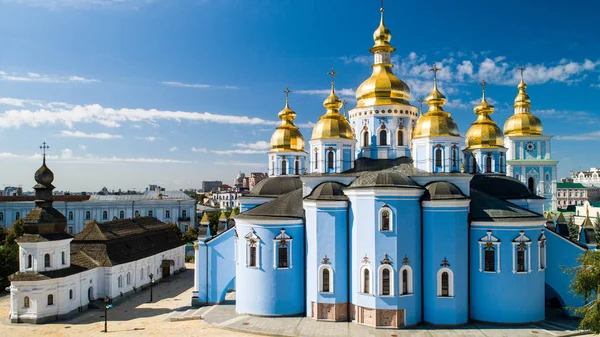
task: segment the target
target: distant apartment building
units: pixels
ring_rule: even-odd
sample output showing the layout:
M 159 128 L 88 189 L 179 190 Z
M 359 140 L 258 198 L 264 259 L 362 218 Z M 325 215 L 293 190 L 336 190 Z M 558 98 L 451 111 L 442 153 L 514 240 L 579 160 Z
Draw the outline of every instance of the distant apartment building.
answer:
M 267 173 L 255 172 L 251 172 L 248 179 L 249 180 L 248 185 L 249 190 L 251 190 L 262 180 L 268 177 Z
M 583 205 L 586 201 L 593 202 L 600 200 L 600 187 L 591 186 L 585 187 L 582 183 L 570 182 L 557 183 L 557 198 L 558 208 L 565 209 L 569 206 L 574 205 L 578 206 Z
M 23 192 L 22 187 L 18 187 L 8 186 L 1 190 L 0 191 L 0 196 L 18 196 L 23 195 Z
M 202 184 L 202 191 L 206 193 L 215 190 L 220 186 L 224 184 L 223 183 L 222 181 L 203 181 Z
M 593 185 L 600 185 L 600 168 L 593 167 L 586 171 L 571 171 L 572 177 L 574 183 L 580 183 L 586 186 Z

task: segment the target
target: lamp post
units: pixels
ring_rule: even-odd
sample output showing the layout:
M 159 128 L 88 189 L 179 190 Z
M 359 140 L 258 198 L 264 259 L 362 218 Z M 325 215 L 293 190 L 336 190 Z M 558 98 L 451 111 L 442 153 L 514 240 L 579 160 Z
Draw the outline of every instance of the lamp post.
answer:
M 154 302 L 153 301 L 153 291 L 154 277 L 153 273 L 151 273 L 149 274 L 150 282 L 150 303 Z
M 104 301 L 104 306 L 105 312 L 104 319 L 105 317 L 104 328 L 104 333 L 107 333 L 107 313 L 110 305 L 111 299 L 107 296 L 105 296 Z

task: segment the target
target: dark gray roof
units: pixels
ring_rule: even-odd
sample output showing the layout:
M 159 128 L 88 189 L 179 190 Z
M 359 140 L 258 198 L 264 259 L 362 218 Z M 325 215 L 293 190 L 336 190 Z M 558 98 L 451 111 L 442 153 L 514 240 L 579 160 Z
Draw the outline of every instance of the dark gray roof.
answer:
M 512 199 L 542 199 L 542 198 L 531 193 L 527 187 L 517 179 L 503 175 L 486 175 L 478 174 L 473 176 L 470 185 L 471 189 L 477 190 L 503 200 Z
M 49 271 L 39 272 L 17 272 L 9 276 L 9 281 L 38 281 L 59 278 L 65 277 L 85 271 L 87 268 L 75 265 L 73 265 L 68 268 L 64 268 L 62 269 Z
M 349 187 L 350 188 L 384 187 L 411 188 L 422 188 L 406 175 L 397 170 L 389 170 L 371 172 L 367 172 L 360 175 Z
M 236 216 L 235 219 L 283 219 L 289 220 L 294 219 L 303 219 L 304 215 L 302 199 L 302 189 L 298 189 L 278 197 L 276 199 L 255 207 Z
M 324 182 L 315 187 L 309 196 L 306 197 L 307 200 L 320 200 L 341 201 L 345 201 L 349 200 L 347 196 L 342 192 L 345 185 L 337 182 Z
M 302 182 L 298 176 L 278 176 L 276 177 L 271 177 L 261 180 L 250 192 L 246 197 L 273 197 L 282 195 L 300 188 L 302 187 Z
M 484 193 L 477 190 L 471 189 L 470 194 L 471 199 L 470 210 L 470 221 L 539 221 L 541 225 L 547 220 L 541 215 L 490 195 Z
M 467 199 L 467 198 L 456 185 L 448 182 L 441 181 L 439 182 L 431 182 L 425 186 L 426 190 L 423 196 L 423 200 L 446 200 Z
M 73 238 L 73 236 L 65 232 L 60 232 L 58 233 L 54 233 L 32 234 L 28 234 L 26 233 L 19 237 L 14 240 L 17 242 L 40 242 L 53 241 L 62 240 L 66 239 Z
M 402 164 L 409 165 L 412 169 L 412 159 L 408 157 L 401 157 L 393 159 L 374 159 L 363 157 L 355 160 L 353 169 L 345 171 L 344 173 L 358 172 L 375 171 L 383 170 L 402 165 Z

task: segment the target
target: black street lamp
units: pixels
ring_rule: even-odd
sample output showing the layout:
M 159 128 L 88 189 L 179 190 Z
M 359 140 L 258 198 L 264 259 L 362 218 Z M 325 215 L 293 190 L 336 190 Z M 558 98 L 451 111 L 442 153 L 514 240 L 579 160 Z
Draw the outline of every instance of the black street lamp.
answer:
M 150 281 L 151 279 L 150 286 L 150 303 L 154 302 L 153 301 L 153 291 L 154 277 L 153 273 L 150 273 L 149 275 Z
M 107 314 L 108 310 L 111 305 L 111 301 L 110 297 L 106 296 L 105 296 L 104 300 L 105 316 L 104 314 L 105 321 L 104 323 L 105 327 L 104 332 L 107 333 Z

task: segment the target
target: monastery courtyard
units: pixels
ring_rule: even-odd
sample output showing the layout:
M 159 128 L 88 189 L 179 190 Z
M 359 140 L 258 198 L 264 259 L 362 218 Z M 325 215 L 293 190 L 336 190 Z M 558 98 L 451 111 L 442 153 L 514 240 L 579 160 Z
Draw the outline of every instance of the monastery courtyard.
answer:
M 108 334 L 103 333 L 104 325 L 103 310 L 92 309 L 70 320 L 53 323 L 37 325 L 8 323 L 9 299 L 8 293 L 0 298 L 0 336 L 152 336 L 257 336 L 261 332 L 267 335 L 302 336 L 385 336 L 393 337 L 414 336 L 563 336 L 581 335 L 574 328 L 575 322 L 567 320 L 563 321 L 554 319 L 538 325 L 515 327 L 489 326 L 478 324 L 471 324 L 461 329 L 435 329 L 421 327 L 417 329 L 397 330 L 375 329 L 348 323 L 338 323 L 318 322 L 301 317 L 272 319 L 235 314 L 234 293 L 230 294 L 225 304 L 197 309 L 189 306 L 193 283 L 193 264 L 186 264 L 188 270 L 155 285 L 153 292 L 154 303 L 148 303 L 150 292 L 145 290 L 118 303 L 108 312 Z

